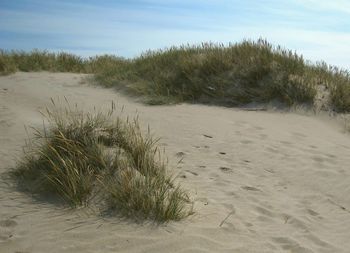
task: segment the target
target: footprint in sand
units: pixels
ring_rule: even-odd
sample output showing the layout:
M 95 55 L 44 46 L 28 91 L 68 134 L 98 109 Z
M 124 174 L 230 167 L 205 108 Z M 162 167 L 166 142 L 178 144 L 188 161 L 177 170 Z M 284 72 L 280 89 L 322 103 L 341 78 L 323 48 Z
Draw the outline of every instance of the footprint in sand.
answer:
M 295 231 L 296 230 L 298 229 L 304 231 L 308 231 L 308 227 L 305 222 L 301 219 L 299 219 L 295 217 L 290 216 L 287 222 L 290 226 L 294 227 Z
M 13 229 L 16 225 L 17 227 L 17 222 L 11 219 L 3 219 L 5 220 L 0 220 L 0 242 L 8 240 L 13 237 Z
M 260 134 L 259 137 L 260 135 L 260 139 L 264 140 L 268 138 L 268 135 L 266 134 Z
M 325 154 L 325 156 L 327 156 L 329 158 L 337 158 L 337 156 L 332 154 Z
M 198 173 L 188 170 L 185 171 L 195 176 L 198 176 Z
M 314 252 L 310 250 L 301 246 L 300 245 L 299 243 L 295 241 L 290 238 L 284 237 L 273 237 L 272 239 L 274 242 L 279 244 L 283 250 L 288 250 L 288 252 L 308 253 Z
M 335 158 L 327 154 L 322 155 L 322 154 L 320 155 L 316 155 L 312 157 L 311 157 L 313 161 L 314 161 L 318 163 L 326 163 L 333 164 L 337 162 Z
M 291 135 L 292 133 L 293 137 L 299 138 L 300 139 L 308 137 L 305 135 L 305 134 L 297 132 L 292 132 Z
M 183 152 L 177 152 L 176 155 L 177 158 L 181 160 L 178 161 L 178 164 L 182 164 L 185 162 L 183 161 L 185 157 L 185 153 Z
M 248 191 L 252 191 L 261 192 L 261 190 L 257 188 L 249 186 L 242 186 L 241 188 Z
M 256 206 L 255 209 L 256 211 L 259 215 L 271 218 L 274 218 L 276 215 L 271 211 L 261 206 Z
M 0 227 L 15 227 L 17 224 L 17 222 L 13 220 L 9 219 L 5 219 L 7 220 L 1 220 L 0 223 Z
M 287 141 L 280 141 L 280 143 L 285 145 L 289 146 L 293 145 L 291 142 Z
M 325 159 L 319 156 L 316 156 L 312 157 L 312 161 L 313 159 L 316 163 L 317 162 L 321 163 L 325 161 Z
M 188 177 L 185 175 L 181 175 L 178 177 L 185 179 Z
M 254 142 L 250 140 L 249 140 L 243 140 L 239 142 L 242 144 L 250 144 Z
M 8 90 L 7 88 L 3 88 L 1 89 L 0 90 L 0 94 L 5 94 L 9 91 Z
M 306 209 L 307 213 L 311 215 L 312 216 L 319 216 L 319 213 L 311 209 L 307 209 L 307 211 Z
M 0 119 L 7 124 L 9 124 L 10 120 L 12 122 L 11 118 L 12 120 L 13 118 L 13 114 L 7 106 L 0 106 Z
M 197 202 L 200 202 L 205 205 L 208 205 L 209 204 L 209 200 L 207 198 L 203 197 L 200 197 L 194 200 Z
M 181 151 L 179 152 L 177 152 L 176 155 L 178 158 L 181 158 L 185 156 L 185 153 Z
M 231 169 L 232 168 L 221 166 L 223 167 L 218 168 L 223 172 L 227 172 L 226 173 L 234 171 Z
M 192 147 L 199 149 L 203 148 L 207 149 L 210 147 L 208 145 L 198 146 L 200 145 L 196 145 Z

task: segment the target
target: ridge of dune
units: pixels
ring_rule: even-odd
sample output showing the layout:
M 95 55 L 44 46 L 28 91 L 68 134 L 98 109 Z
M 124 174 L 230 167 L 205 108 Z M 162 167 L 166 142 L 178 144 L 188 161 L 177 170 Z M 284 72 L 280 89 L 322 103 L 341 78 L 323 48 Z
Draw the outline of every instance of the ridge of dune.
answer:
M 337 252 L 346 253 L 350 251 L 350 170 L 350 138 L 332 123 L 320 120 L 316 117 L 269 111 L 244 111 L 236 109 L 212 106 L 183 104 L 170 106 L 148 106 L 137 103 L 111 89 L 89 86 L 80 80 L 86 75 L 78 74 L 40 72 L 36 73 L 18 73 L 0 78 L 0 252 L 8 253 L 19 252 L 186 252 L 291 252 L 295 253 L 324 252 Z M 35 200 L 11 187 L 5 173 L 15 165 L 15 158 L 19 156 L 26 137 L 25 125 L 41 126 L 43 118 L 38 111 L 49 105 L 50 99 L 63 97 L 87 109 L 106 107 L 113 101 L 120 107 L 124 106 L 123 114 L 133 116 L 137 111 L 142 126 L 150 125 L 152 132 L 161 139 L 160 144 L 164 147 L 174 174 L 178 176 L 178 181 L 189 191 L 194 202 L 194 215 L 180 222 L 174 222 L 158 226 L 150 224 L 139 224 L 117 218 L 98 216 L 91 210 L 69 210 Z

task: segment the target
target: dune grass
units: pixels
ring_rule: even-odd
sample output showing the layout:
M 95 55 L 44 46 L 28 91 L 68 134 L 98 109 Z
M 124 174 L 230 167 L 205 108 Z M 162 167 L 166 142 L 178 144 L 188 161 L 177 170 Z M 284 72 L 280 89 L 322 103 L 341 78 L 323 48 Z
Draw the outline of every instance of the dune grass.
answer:
M 56 54 L 43 51 L 34 51 L 27 53 L 14 51 L 10 52 L 1 51 L 0 60 L 0 71 L 3 75 L 17 70 L 24 71 L 37 71 L 41 70 L 92 73 L 97 83 L 109 87 L 116 87 L 133 94 L 145 97 L 145 101 L 150 104 L 163 104 L 183 102 L 208 103 L 233 106 L 254 102 L 266 102 L 277 101 L 289 105 L 304 104 L 312 106 L 319 86 L 325 86 L 330 92 L 331 109 L 338 112 L 350 112 L 350 76 L 349 71 L 330 66 L 325 63 L 312 64 L 296 53 L 278 46 L 274 46 L 266 41 L 261 39 L 257 41 L 246 40 L 226 46 L 221 44 L 205 43 L 198 45 L 188 45 L 177 47 L 172 47 L 164 50 L 148 51 L 133 59 L 125 59 L 120 57 L 108 55 L 92 57 L 85 59 L 74 55 L 63 53 Z
M 34 50 L 30 52 L 20 51 L 2 51 L 0 58 L 7 58 L 11 59 L 15 66 L 11 72 L 20 71 L 28 72 L 35 71 L 40 71 L 63 72 L 74 72 L 76 73 L 85 72 L 85 68 L 86 60 L 79 56 L 62 52 L 60 53 L 52 53 L 45 51 Z
M 13 73 L 17 71 L 17 68 L 16 63 L 11 55 L 2 50 L 0 50 L 0 75 L 7 75 Z
M 123 73 L 110 71 L 106 67 L 94 75 L 100 83 L 110 86 L 118 86 L 125 87 L 135 93 L 146 95 L 150 104 L 188 101 L 189 102 L 221 104 L 234 106 L 254 102 L 268 102 L 276 100 L 289 106 L 299 104 L 304 104 L 312 106 L 316 95 L 318 86 L 323 85 L 329 88 L 333 110 L 340 112 L 348 112 L 350 108 L 350 76 L 348 71 L 329 66 L 324 63 L 312 64 L 306 61 L 294 52 L 284 49 L 279 46 L 275 47 L 263 39 L 256 41 L 245 41 L 227 46 L 216 44 L 205 43 L 195 46 L 189 46 L 173 47 L 165 50 L 149 51 L 131 61 L 126 62 L 119 69 Z
M 119 69 L 119 63 L 123 63 L 127 61 L 120 57 L 109 55 L 104 55 L 86 58 L 81 57 L 76 55 L 64 52 L 55 53 L 47 51 L 41 51 L 36 49 L 29 52 L 16 50 L 10 51 L 0 50 L 0 74 L 5 75 L 13 73 L 17 71 L 30 72 L 46 71 L 55 72 L 89 73 L 99 73 L 104 69 L 115 72 Z M 105 77 L 108 81 L 107 71 Z
M 32 193 L 46 196 L 57 197 L 72 207 L 87 206 L 91 204 L 106 206 L 110 209 L 115 210 L 117 214 L 135 218 L 151 219 L 160 222 L 165 222 L 171 220 L 178 220 L 190 214 L 188 195 L 173 179 L 168 173 L 167 166 L 156 145 L 157 141 L 148 133 L 144 134 L 140 128 L 137 119 L 131 121 L 122 119 L 114 116 L 113 109 L 107 113 L 96 112 L 90 113 L 83 112 L 76 107 L 61 109 L 55 107 L 48 109 L 45 114 L 47 123 L 44 129 L 34 129 L 34 137 L 29 140 L 24 150 L 24 156 L 12 173 L 21 188 Z

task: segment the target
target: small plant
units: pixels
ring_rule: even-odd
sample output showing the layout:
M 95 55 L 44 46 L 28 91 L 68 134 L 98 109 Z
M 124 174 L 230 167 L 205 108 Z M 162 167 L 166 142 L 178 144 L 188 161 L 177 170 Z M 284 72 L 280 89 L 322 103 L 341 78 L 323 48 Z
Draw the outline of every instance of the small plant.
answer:
M 33 193 L 56 196 L 60 196 L 64 202 L 74 207 L 84 205 L 89 205 L 91 199 L 100 198 L 95 203 L 107 203 L 109 207 L 127 216 L 147 218 L 162 222 L 170 220 L 177 220 L 189 215 L 188 205 L 189 199 L 185 191 L 178 186 L 167 173 L 166 164 L 162 159 L 156 146 L 156 142 L 149 133 L 143 135 L 137 120 L 131 121 L 123 121 L 120 117 L 113 118 L 114 112 L 112 110 L 105 114 L 100 112 L 90 113 L 85 113 L 75 108 L 58 109 L 55 105 L 52 109 L 47 109 L 45 116 L 49 126 L 42 130 L 34 129 L 34 137 L 30 139 L 24 150 L 24 157 L 13 172 L 14 177 L 22 188 Z

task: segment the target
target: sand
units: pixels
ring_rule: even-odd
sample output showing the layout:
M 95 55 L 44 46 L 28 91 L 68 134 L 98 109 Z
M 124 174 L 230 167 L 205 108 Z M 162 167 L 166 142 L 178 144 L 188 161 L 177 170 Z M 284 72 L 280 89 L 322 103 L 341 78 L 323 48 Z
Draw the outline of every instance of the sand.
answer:
M 18 73 L 0 78 L 0 202 L 0 253 L 26 252 L 30 253 L 47 252 L 240 252 L 248 253 L 297 252 L 303 253 L 316 252 L 350 252 L 350 136 L 342 131 L 342 127 L 316 117 L 297 114 L 268 111 L 243 111 L 238 109 L 199 105 L 146 106 L 122 95 L 113 90 L 96 87 L 84 83 L 84 75 L 59 73 Z M 16 164 L 15 159 L 19 156 L 26 137 L 25 124 L 40 127 L 43 118 L 38 111 L 43 109 L 50 104 L 50 98 L 64 98 L 86 109 L 106 107 L 114 100 L 119 107 L 124 106 L 124 114 L 134 116 L 136 111 L 144 128 L 150 125 L 152 132 L 161 138 L 160 145 L 164 147 L 174 174 L 178 176 L 178 181 L 189 191 L 194 202 L 195 215 L 181 221 L 158 226 L 149 223 L 137 224 L 132 221 L 99 215 L 88 209 L 72 210 L 36 200 L 12 187 L 9 183 L 6 172 Z

